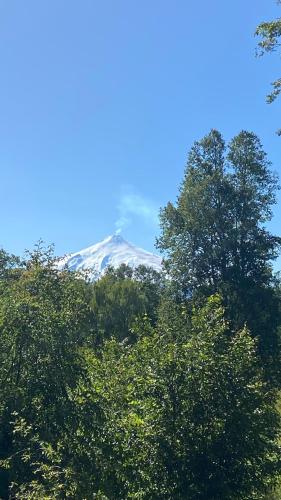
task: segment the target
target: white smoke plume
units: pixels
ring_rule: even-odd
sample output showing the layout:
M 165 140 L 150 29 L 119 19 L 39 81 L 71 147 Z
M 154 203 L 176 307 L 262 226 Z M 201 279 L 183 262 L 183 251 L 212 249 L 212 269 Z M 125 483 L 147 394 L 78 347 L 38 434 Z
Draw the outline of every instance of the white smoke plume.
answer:
M 158 215 L 159 209 L 152 202 L 137 194 L 128 193 L 121 196 L 119 203 L 117 207 L 119 214 L 119 216 L 115 224 L 116 229 L 116 233 L 120 233 L 123 230 L 128 227 L 133 223 L 136 218 L 141 218 L 144 222 L 154 226 L 158 224 L 159 220 Z

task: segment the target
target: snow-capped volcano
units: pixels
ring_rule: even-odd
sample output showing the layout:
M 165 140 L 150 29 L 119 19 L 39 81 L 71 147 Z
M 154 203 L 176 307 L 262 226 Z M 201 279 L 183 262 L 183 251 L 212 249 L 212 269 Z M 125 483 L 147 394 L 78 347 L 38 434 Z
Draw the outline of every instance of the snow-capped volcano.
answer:
M 117 269 L 122 263 L 134 268 L 140 265 L 151 267 L 158 271 L 161 271 L 161 258 L 156 255 L 139 248 L 128 242 L 119 234 L 115 234 L 106 238 L 102 241 L 94 245 L 75 253 L 69 255 L 60 260 L 59 265 L 60 269 L 67 267 L 71 270 L 75 271 L 90 270 L 92 273 L 93 277 L 97 274 L 103 274 L 108 265 Z

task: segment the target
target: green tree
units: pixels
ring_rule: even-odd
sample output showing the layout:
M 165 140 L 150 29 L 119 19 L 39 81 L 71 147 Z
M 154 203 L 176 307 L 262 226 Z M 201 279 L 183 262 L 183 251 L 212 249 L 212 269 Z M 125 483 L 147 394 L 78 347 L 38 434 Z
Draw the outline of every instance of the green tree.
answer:
M 275 394 L 268 387 L 256 353 L 256 343 L 245 328 L 231 337 L 218 296 L 212 297 L 201 311 L 194 311 L 191 324 L 187 322 L 179 337 L 172 325 L 162 325 L 160 330 L 154 330 L 146 319 L 135 328 L 139 340 L 131 346 L 121 345 L 114 339 L 106 343 L 102 358 L 89 352 L 85 356 L 89 380 L 77 389 L 75 399 L 80 408 L 77 433 L 60 447 L 60 453 L 70 446 L 69 460 L 49 458 L 44 491 L 57 491 L 60 483 L 62 498 L 70 494 L 69 484 L 57 481 L 53 472 L 55 467 L 66 463 L 71 467 L 72 487 L 76 498 L 86 498 L 97 495 L 97 498 L 135 498 L 232 500 L 261 498 L 263 493 L 274 480 L 279 467 L 279 448 L 276 442 L 279 425 L 278 413 L 275 409 Z M 40 483 L 26 485 L 26 490 L 32 492 Z M 103 426 L 97 418 L 99 414 L 103 420 Z
M 158 247 L 166 253 L 165 265 L 168 273 L 176 282 L 178 290 L 186 297 L 190 296 L 197 289 L 206 289 L 213 293 L 217 287 L 217 282 L 221 277 L 227 264 L 226 244 L 225 234 L 232 223 L 232 217 L 229 207 L 229 188 L 224 175 L 225 168 L 224 161 L 224 142 L 219 132 L 214 130 L 201 141 L 195 143 L 188 156 L 188 163 L 176 206 L 170 203 L 161 211 L 160 218 L 162 233 L 158 241 Z
M 233 329 L 241 329 L 247 323 L 253 335 L 259 335 L 261 342 L 261 350 L 265 358 L 270 359 L 277 351 L 277 327 L 280 320 L 279 316 L 278 301 L 273 287 L 272 260 L 277 257 L 280 246 L 281 239 L 273 235 L 264 226 L 271 218 L 277 184 L 275 176 L 270 172 L 269 164 L 260 142 L 255 134 L 243 131 L 231 141 L 227 149 L 219 132 L 213 130 L 200 141 L 195 143 L 189 154 L 185 175 L 176 204 L 169 203 L 161 212 L 160 216 L 162 233 L 158 241 L 158 246 L 166 255 L 165 264 L 167 270 L 182 298 L 200 302 L 202 298 L 218 292 L 222 295 Z
M 45 251 L 39 246 L 26 260 L 19 269 L 12 271 L 1 284 L 0 317 L 0 426 L 0 451 L 2 461 L 13 455 L 13 465 L 3 477 L 1 497 L 8 498 L 7 485 L 27 480 L 32 473 L 20 456 L 26 451 L 19 435 L 14 433 L 14 422 L 25 420 L 33 426 L 37 435 L 53 444 L 59 440 L 59 436 L 63 433 L 68 421 L 74 418 L 72 402 L 69 397 L 69 390 L 76 385 L 77 377 L 81 373 L 78 348 L 91 340 L 91 313 L 87 298 L 85 283 L 70 272 L 58 272 L 55 266 L 55 260 L 52 255 L 52 250 Z
M 102 344 L 104 340 L 114 337 L 120 341 L 125 340 L 130 342 L 135 340 L 132 331 L 132 327 L 136 320 L 146 313 L 154 325 L 157 317 L 157 312 L 162 286 L 162 279 L 160 274 L 154 270 L 144 266 L 140 266 L 134 270 L 126 265 L 122 265 L 117 269 L 109 268 L 104 276 L 91 285 L 92 298 L 90 303 L 95 316 L 96 324 L 96 338 L 98 343 Z

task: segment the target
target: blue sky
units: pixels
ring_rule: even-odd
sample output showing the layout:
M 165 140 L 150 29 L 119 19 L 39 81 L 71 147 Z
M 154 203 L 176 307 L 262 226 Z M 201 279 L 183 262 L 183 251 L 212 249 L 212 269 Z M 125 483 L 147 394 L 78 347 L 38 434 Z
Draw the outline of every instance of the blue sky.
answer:
M 41 237 L 48 243 L 55 242 L 57 254 L 78 250 L 94 243 L 111 233 L 122 224 L 125 238 L 152 251 L 156 233 L 158 208 L 175 199 L 183 174 L 187 153 L 194 140 L 199 139 L 212 128 L 218 128 L 227 140 L 243 129 L 253 130 L 259 135 L 276 171 L 281 174 L 280 155 L 281 139 L 274 133 L 281 125 L 280 111 L 281 99 L 270 106 L 264 102 L 271 81 L 281 75 L 280 58 L 278 54 L 255 58 L 256 40 L 254 36 L 255 27 L 261 21 L 280 16 L 281 10 L 272 0 L 200 0 L 143 0 L 139 2 L 131 0 L 45 0 L 0 0 L 0 151 L 1 185 L 0 208 L 1 226 L 0 245 L 9 251 L 21 254 Z M 281 197 L 270 228 L 280 234 Z

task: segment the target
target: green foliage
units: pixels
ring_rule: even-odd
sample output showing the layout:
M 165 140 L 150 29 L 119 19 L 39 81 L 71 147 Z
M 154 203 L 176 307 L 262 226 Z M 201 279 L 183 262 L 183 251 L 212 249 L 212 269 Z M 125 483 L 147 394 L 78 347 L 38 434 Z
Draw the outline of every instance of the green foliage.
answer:
M 13 269 L 9 272 L 6 281 L 2 283 L 0 307 L 0 423 L 0 441 L 1 459 L 14 456 L 9 482 L 20 475 L 24 476 L 29 474 L 21 460 L 21 455 L 24 449 L 14 435 L 14 418 L 28 418 L 38 434 L 54 443 L 63 431 L 67 420 L 72 418 L 72 406 L 68 392 L 76 383 L 77 377 L 80 372 L 78 351 L 78 347 L 84 345 L 86 338 L 91 338 L 91 311 L 85 299 L 85 284 L 69 272 L 59 273 L 56 269 L 51 249 L 45 252 L 39 246 L 15 273 Z M 5 491 L 8 475 L 4 473 L 1 482 Z
M 277 254 L 281 240 L 270 234 L 264 226 L 271 217 L 271 208 L 275 200 L 276 179 L 271 173 L 259 140 L 254 134 L 243 131 L 231 141 L 227 150 L 219 132 L 213 131 L 201 141 L 196 143 L 190 152 L 187 168 L 176 206 L 169 204 L 161 213 L 162 233 L 158 246 L 167 253 L 166 266 L 169 278 L 143 266 L 133 270 L 125 266 L 110 270 L 95 283 L 90 283 L 80 274 L 59 270 L 51 248 L 44 250 L 41 243 L 23 261 L 0 251 L 0 497 L 4 499 L 96 499 L 103 500 L 130 499 L 227 500 L 279 498 L 280 472 L 280 409 L 277 405 L 276 384 L 278 378 L 280 311 L 280 282 L 272 276 L 271 262 Z
M 186 296 L 197 290 L 206 289 L 215 292 L 220 282 L 238 280 L 242 277 L 250 278 L 255 282 L 269 283 L 271 277 L 270 270 L 270 260 L 276 257 L 281 238 L 273 237 L 262 225 L 271 218 L 271 206 L 275 201 L 276 179 L 269 169 L 269 163 L 258 138 L 252 133 L 243 131 L 232 140 L 227 151 L 223 140 L 219 132 L 213 130 L 200 141 L 195 143 L 189 154 L 185 175 L 176 206 L 170 203 L 161 212 L 161 220 L 162 234 L 158 241 L 159 248 L 167 253 L 166 265 L 168 272 L 177 282 Z
M 146 314 L 155 324 L 162 285 L 162 280 L 161 275 L 152 269 L 141 266 L 134 270 L 123 264 L 116 270 L 112 268 L 108 269 L 105 275 L 92 285 L 92 292 L 91 306 L 95 315 L 96 323 L 96 336 L 97 342 L 101 344 L 104 340 L 113 337 L 121 341 L 125 340 L 129 342 L 134 341 L 134 335 L 132 332 L 132 328 L 136 320 Z
M 261 38 L 261 40 L 258 45 L 259 49 L 259 55 L 263 55 L 267 52 L 272 52 L 276 50 L 280 47 L 281 27 L 281 19 L 278 19 L 267 22 L 260 23 L 256 30 L 255 34 Z M 281 79 L 277 79 L 272 83 L 273 89 L 271 93 L 267 97 L 267 102 L 271 103 L 277 98 L 281 91 Z M 279 1 L 276 3 L 280 4 L 281 2 Z
M 276 19 L 268 22 L 263 22 L 259 24 L 256 30 L 255 34 L 261 38 L 260 42 L 258 44 L 259 49 L 257 54 L 261 56 L 267 53 L 276 51 L 281 45 L 280 41 L 281 33 L 281 18 Z M 271 83 L 272 87 L 272 91 L 267 95 L 267 102 L 270 104 L 278 97 L 281 92 L 281 79 L 279 78 Z M 279 130 L 277 135 L 281 135 L 281 130 Z M 276 3 L 281 4 L 279 0 Z
M 79 383 L 73 395 L 79 417 L 76 430 L 72 437 L 63 440 L 57 453 L 45 445 L 43 450 L 49 457 L 39 464 L 39 473 L 44 474 L 45 484 L 44 494 L 52 492 L 50 497 L 99 498 L 223 499 L 260 498 L 278 471 L 280 451 L 274 440 L 280 423 L 274 405 L 274 395 L 266 383 L 256 355 L 255 343 L 245 328 L 230 339 L 219 298 L 213 296 L 203 309 L 193 314 L 192 322 L 182 331 L 181 342 L 173 342 L 172 325 L 162 325 L 161 331 L 153 330 L 146 319 L 137 328 L 138 342 L 130 346 L 123 346 L 112 340 L 105 345 L 102 358 L 86 350 L 85 357 L 88 377 Z M 42 480 L 25 486 L 30 495 L 42 484 Z M 57 476 L 56 467 L 64 472 L 63 481 Z M 67 464 L 63 471 L 62 464 Z
M 161 222 L 162 234 L 158 241 L 159 248 L 166 253 L 166 265 L 167 271 L 175 283 L 175 288 L 182 298 L 199 302 L 206 297 L 217 292 L 222 295 L 232 327 L 240 330 L 246 321 L 253 335 L 259 335 L 261 351 L 265 358 L 271 359 L 277 348 L 277 326 L 280 322 L 278 304 L 273 285 L 271 262 L 278 255 L 281 239 L 273 235 L 265 228 L 265 224 L 271 217 L 271 208 L 274 202 L 277 185 L 276 179 L 269 169 L 269 163 L 258 138 L 252 133 L 243 131 L 231 141 L 227 149 L 219 132 L 213 130 L 200 141 L 195 143 L 189 154 L 185 175 L 176 205 L 170 203 L 161 212 Z

